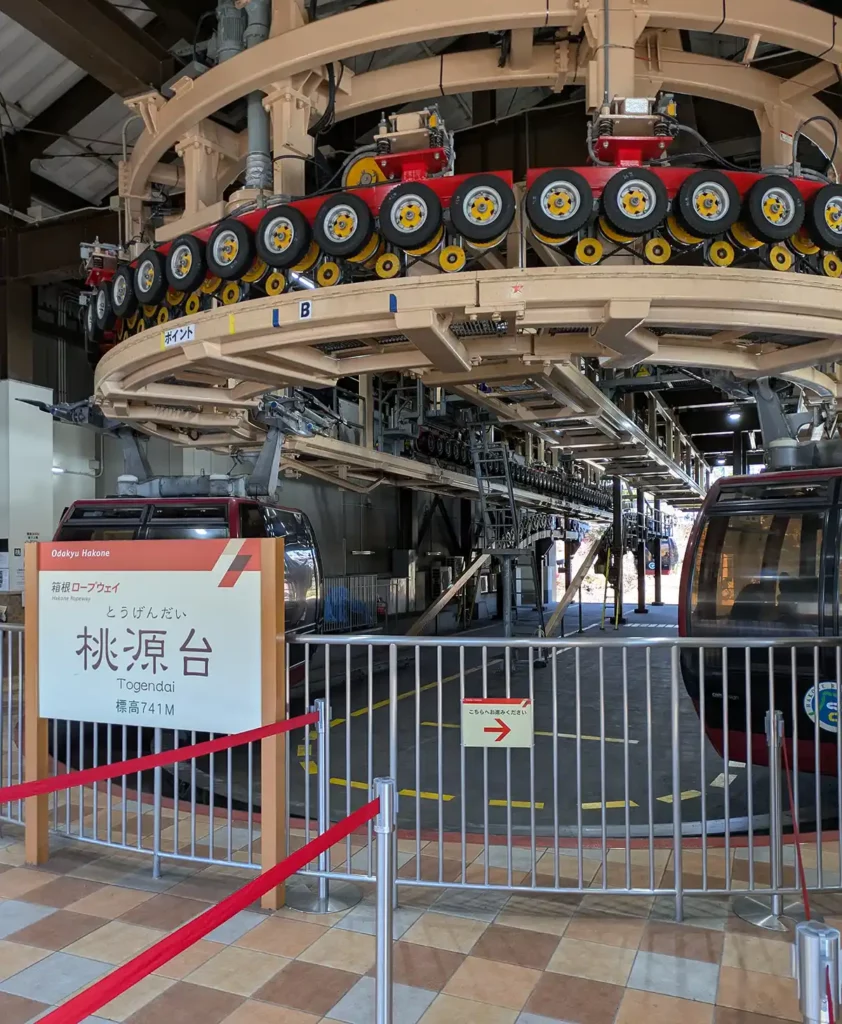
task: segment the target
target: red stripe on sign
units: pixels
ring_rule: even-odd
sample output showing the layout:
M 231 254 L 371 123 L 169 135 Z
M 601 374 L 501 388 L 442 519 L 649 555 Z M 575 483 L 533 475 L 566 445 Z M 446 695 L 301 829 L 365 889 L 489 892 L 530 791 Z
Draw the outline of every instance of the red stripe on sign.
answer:
M 531 699 L 515 698 L 463 698 L 462 703 L 467 704 L 481 704 L 498 706 L 505 705 L 526 707 L 532 704 Z
M 231 588 L 236 584 L 243 572 L 259 570 L 259 542 L 256 538 L 243 541 L 238 552 L 234 557 L 219 584 L 219 588 Z

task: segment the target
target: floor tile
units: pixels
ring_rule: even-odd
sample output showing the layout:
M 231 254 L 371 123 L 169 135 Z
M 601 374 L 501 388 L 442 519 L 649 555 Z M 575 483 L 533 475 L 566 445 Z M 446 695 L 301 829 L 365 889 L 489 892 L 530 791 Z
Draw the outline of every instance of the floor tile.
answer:
M 544 970 L 558 947 L 558 938 L 553 935 L 492 924 L 485 931 L 471 951 L 472 956 L 494 961 L 498 961 L 539 970 Z
M 151 872 L 151 862 L 145 859 L 142 865 L 116 879 L 115 884 L 156 893 L 163 893 L 195 874 L 195 867 L 176 864 L 171 861 L 166 862 L 160 879 L 153 879 Z
M 732 913 L 726 920 L 724 930 L 726 934 L 733 934 L 746 935 L 750 937 L 761 937 L 769 941 L 777 942 L 789 947 L 792 942 L 792 931 L 774 931 L 762 930 L 750 922 Z M 811 908 L 814 901 L 811 900 Z
M 164 930 L 148 928 L 126 923 L 125 918 L 109 922 L 67 947 L 67 952 L 80 956 L 113 964 L 120 964 L 127 961 L 165 936 Z
M 263 915 L 247 911 L 243 911 L 237 914 L 222 925 L 215 929 L 206 936 L 206 940 L 227 945 L 236 941 L 265 921 L 267 919 Z
M 421 1019 L 421 1024 L 514 1024 L 518 1016 L 516 1011 L 442 994 L 437 997 Z
M 393 977 L 395 981 L 402 984 L 438 992 L 443 988 L 465 959 L 463 954 L 402 941 L 393 943 Z M 368 972 L 373 975 L 374 967 Z
M 648 952 L 638 952 L 628 982 L 628 987 L 697 1001 L 715 1003 L 719 970 L 718 965 L 683 958 Z
M 25 897 L 26 901 L 57 908 L 65 908 L 69 905 L 101 888 L 100 884 L 89 880 L 65 877 L 60 877 L 28 892 Z
M 469 953 L 480 936 L 485 931 L 486 925 L 481 922 L 427 911 L 403 936 L 406 941 L 456 952 Z
M 795 982 L 788 978 L 776 978 L 766 974 L 725 966 L 721 968 L 717 1000 L 717 1004 L 762 1015 L 778 1018 L 798 1021 L 802 1020 L 796 996 Z
M 207 907 L 198 901 L 171 896 L 167 894 L 159 894 L 133 908 L 122 916 L 122 920 L 128 923 L 162 930 L 168 932 L 175 930 L 189 920 L 205 911 Z
M 679 1024 L 712 1024 L 714 1008 L 711 1004 L 687 1000 L 650 992 L 628 990 L 623 999 L 616 1020 L 616 1024 Z
M 728 901 L 720 897 L 688 896 L 684 899 L 683 912 L 683 924 L 720 931 L 724 930 L 730 913 Z M 675 898 L 671 896 L 655 897 L 650 916 L 650 920 L 660 920 L 675 923 Z
M 106 974 L 110 969 L 109 964 L 61 952 L 56 952 L 1 983 L 0 990 L 29 999 L 35 999 L 51 1004 L 61 1003 L 72 994 Z
M 562 1008 L 565 1014 L 562 1019 L 573 1024 L 613 1024 L 625 989 L 617 986 L 569 976 L 546 973 L 541 977 L 525 1007 L 528 1012 L 554 1019 Z
M 295 958 L 325 934 L 327 930 L 319 925 L 280 917 L 271 917 L 264 920 L 256 927 L 235 941 L 235 945 L 289 958 Z
M 99 884 L 94 891 L 64 908 L 77 913 L 87 914 L 109 920 L 117 918 L 152 898 L 153 894 L 148 892 L 119 887 Z
M 449 889 L 429 909 L 434 912 L 490 923 L 503 908 L 510 898 L 506 891 L 490 890 L 467 890 Z
M 616 916 L 626 916 L 638 918 L 648 918 L 655 898 L 646 896 L 632 896 L 607 894 L 601 894 L 597 892 L 590 892 L 581 898 L 580 911 L 586 914 L 608 914 Z
M 134 985 L 126 992 L 100 1009 L 95 1016 L 102 1017 L 120 1024 L 145 1006 L 176 983 L 172 980 L 153 975 L 142 979 Z
M 635 950 L 574 939 L 570 939 L 565 936 L 560 942 L 547 967 L 548 971 L 617 985 L 625 986 L 635 959 Z
M 63 910 L 58 911 L 22 929 L 10 936 L 11 941 L 20 942 L 27 945 L 56 950 L 64 949 L 107 923 L 106 920 Z
M 766 938 L 762 935 L 746 935 L 734 933 L 727 933 L 725 939 L 722 964 L 731 967 L 786 977 L 791 971 L 791 948 L 788 944 Z
M 542 932 L 560 937 L 565 931 L 580 902 L 580 897 L 536 895 L 513 895 L 495 919 L 495 923 L 525 930 Z
M 49 1008 L 49 1004 L 5 993 L 0 990 L 0 1020 L 5 1024 L 26 1024 L 36 1016 Z
M 375 979 L 371 977 L 364 977 L 349 991 L 327 1015 L 327 1019 L 341 1021 L 347 1024 L 370 1024 L 375 1018 Z M 394 1024 L 416 1024 L 436 997 L 437 993 L 396 983 L 393 987 L 394 997 Z
M 48 872 L 25 867 L 16 867 L 0 874 L 0 899 L 14 899 L 19 898 L 55 880 L 58 876 Z
M 507 964 L 488 961 L 469 956 L 446 985 L 444 990 L 446 994 L 516 1010 L 521 1010 L 541 976 L 539 971 Z
M 218 989 L 244 996 L 250 996 L 269 981 L 291 961 L 283 958 L 252 950 L 230 946 L 223 949 L 215 956 L 198 968 L 184 979 L 190 983 Z
M 286 1007 L 249 1000 L 245 1002 L 224 1020 L 223 1024 L 318 1024 L 320 1018 L 316 1016 Z
M 560 1018 L 551 1018 L 526 1012 L 522 1012 L 517 1018 L 516 1024 L 559 1024 Z
M 298 956 L 300 961 L 318 964 L 340 970 L 364 975 L 375 963 L 375 940 L 373 936 L 358 934 L 350 935 L 346 932 L 335 929 L 325 934 Z
M 4 940 L 0 940 L 0 981 L 3 981 L 30 966 L 49 956 L 51 951 L 47 949 Z
M 15 900 L 0 901 L 0 939 L 4 939 L 22 929 L 55 913 L 54 909 Z
M 205 869 L 180 882 L 168 891 L 168 895 L 186 898 L 190 898 L 207 903 L 216 903 L 227 897 L 242 886 L 243 882 L 241 878 L 223 874 L 214 869 Z
M 219 944 L 210 943 L 205 940 L 200 940 L 153 972 L 154 974 L 177 980 L 182 980 L 208 960 L 220 952 Z
M 221 1024 L 243 1001 L 241 997 L 228 993 L 183 982 L 177 982 L 127 1019 L 132 1024 L 209 1024 Z
M 723 932 L 699 927 L 689 927 L 668 922 L 650 921 L 646 925 L 640 944 L 640 950 L 713 963 L 717 963 L 721 960 L 725 936 Z
M 373 902 L 364 901 L 351 910 L 336 926 L 337 929 L 351 931 L 374 936 L 376 932 L 376 908 Z M 409 908 L 397 907 L 393 913 L 393 940 L 399 940 L 424 912 L 423 908 Z
M 311 1013 L 321 1017 L 332 1009 L 340 1000 L 360 979 L 355 974 L 318 965 L 294 961 L 256 992 L 254 998 L 259 1001 L 274 1003 Z
M 565 939 L 574 939 L 637 950 L 646 925 L 645 919 L 609 914 L 588 914 L 580 913 L 573 917 L 564 933 Z
M 713 1024 L 780 1024 L 780 1019 L 722 1006 L 716 1006 L 714 1009 Z

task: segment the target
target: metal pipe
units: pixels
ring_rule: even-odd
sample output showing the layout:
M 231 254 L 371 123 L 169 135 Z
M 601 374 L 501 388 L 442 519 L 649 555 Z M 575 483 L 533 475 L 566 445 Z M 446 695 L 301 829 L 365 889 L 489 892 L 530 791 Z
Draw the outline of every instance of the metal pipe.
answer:
M 152 874 L 153 879 L 160 879 L 161 875 L 160 861 L 161 835 L 162 787 L 162 768 L 157 766 L 154 770 L 153 822 L 153 851 Z M 159 727 L 154 729 L 154 753 L 159 754 L 162 750 L 162 731 Z M 97 808 L 95 804 L 94 811 L 94 822 L 96 824 Z M 140 831 L 140 818 L 138 827 Z
M 395 841 L 396 819 L 396 790 L 394 778 L 378 778 L 374 780 L 375 798 L 380 800 L 380 809 L 374 825 L 376 837 L 376 965 L 375 986 L 375 1024 L 393 1024 L 393 892 L 396 876 L 394 870 L 396 845 Z
M 512 575 L 511 556 L 505 555 L 501 557 L 502 583 L 502 601 L 503 635 L 507 638 L 512 637 Z
M 645 586 L 645 576 L 647 556 L 646 547 L 646 537 L 647 533 L 645 512 L 644 493 L 640 486 L 636 490 L 638 536 L 637 541 L 637 566 L 638 604 L 635 610 L 636 614 L 647 614 Z
M 625 624 L 623 613 L 623 563 L 624 547 L 622 501 L 622 479 L 616 475 L 613 479 L 613 532 L 612 547 L 615 552 L 616 573 L 615 578 L 615 613 L 614 617 L 616 626 Z M 610 572 L 610 566 L 606 566 L 608 572 Z
M 244 44 L 243 39 L 245 23 L 242 10 L 236 6 L 235 0 L 218 0 L 216 9 L 217 25 L 217 63 L 221 64 L 242 52 Z
M 257 90 L 250 93 L 247 100 L 248 152 L 246 161 L 245 184 L 247 188 L 265 189 L 272 190 L 273 167 L 270 140 L 270 119 L 268 111 L 262 106 L 266 94 Z M 269 35 L 271 16 L 270 0 L 250 0 L 246 8 L 247 26 L 244 33 L 245 48 L 249 49 L 266 40 Z
M 778 710 L 771 710 L 766 713 L 765 722 L 769 754 L 770 805 L 769 809 L 770 855 L 770 887 L 774 891 L 771 899 L 771 915 L 776 918 L 781 916 L 782 902 L 780 892 L 774 892 L 782 887 L 782 793 L 781 748 L 784 725 L 782 712 Z
M 655 498 L 654 503 L 654 511 L 656 530 L 656 548 L 654 572 L 654 597 L 653 606 L 662 606 L 664 603 L 662 599 L 662 550 L 663 528 L 663 514 L 661 508 L 661 503 L 659 498 Z
M 328 808 L 330 777 L 330 769 L 327 752 L 327 732 L 329 728 L 329 713 L 326 700 L 319 699 L 314 701 L 314 710 L 318 713 L 317 732 L 318 800 L 317 815 L 319 835 L 323 835 L 329 827 Z M 318 897 L 321 912 L 326 912 L 329 899 L 329 883 L 324 874 L 318 878 Z M 330 869 L 330 855 L 328 850 L 319 855 L 318 867 L 320 872 L 327 873 Z

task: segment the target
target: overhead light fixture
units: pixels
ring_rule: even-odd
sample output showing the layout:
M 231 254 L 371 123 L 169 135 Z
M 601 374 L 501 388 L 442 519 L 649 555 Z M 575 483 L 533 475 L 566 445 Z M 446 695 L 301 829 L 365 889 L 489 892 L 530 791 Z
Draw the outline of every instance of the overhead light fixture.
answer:
M 727 418 L 729 422 L 736 423 L 740 421 L 742 417 L 741 408 L 737 405 L 732 405 L 727 412 Z
M 718 458 L 716 461 L 716 465 L 720 466 L 724 466 L 726 460 L 723 458 Z
M 65 474 L 65 469 L 61 467 L 57 466 L 52 466 L 52 474 Z

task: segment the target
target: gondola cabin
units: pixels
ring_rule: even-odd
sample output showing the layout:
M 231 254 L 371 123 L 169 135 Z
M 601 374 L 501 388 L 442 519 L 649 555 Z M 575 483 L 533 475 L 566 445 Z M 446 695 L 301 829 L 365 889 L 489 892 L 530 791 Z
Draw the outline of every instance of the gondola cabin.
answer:
M 700 638 L 784 640 L 790 638 L 838 637 L 840 629 L 840 529 L 842 468 L 764 474 L 720 479 L 709 491 L 689 539 L 680 586 L 679 633 L 683 637 Z M 728 734 L 728 758 L 745 762 L 750 738 L 753 762 L 768 764 L 764 719 L 771 704 L 783 713 L 785 736 L 794 743 L 801 770 L 836 774 L 838 750 L 837 649 L 806 644 L 796 647 L 785 645 L 742 648 L 681 649 L 681 672 L 688 693 L 701 716 L 709 739 L 720 753 L 725 752 L 724 733 Z

